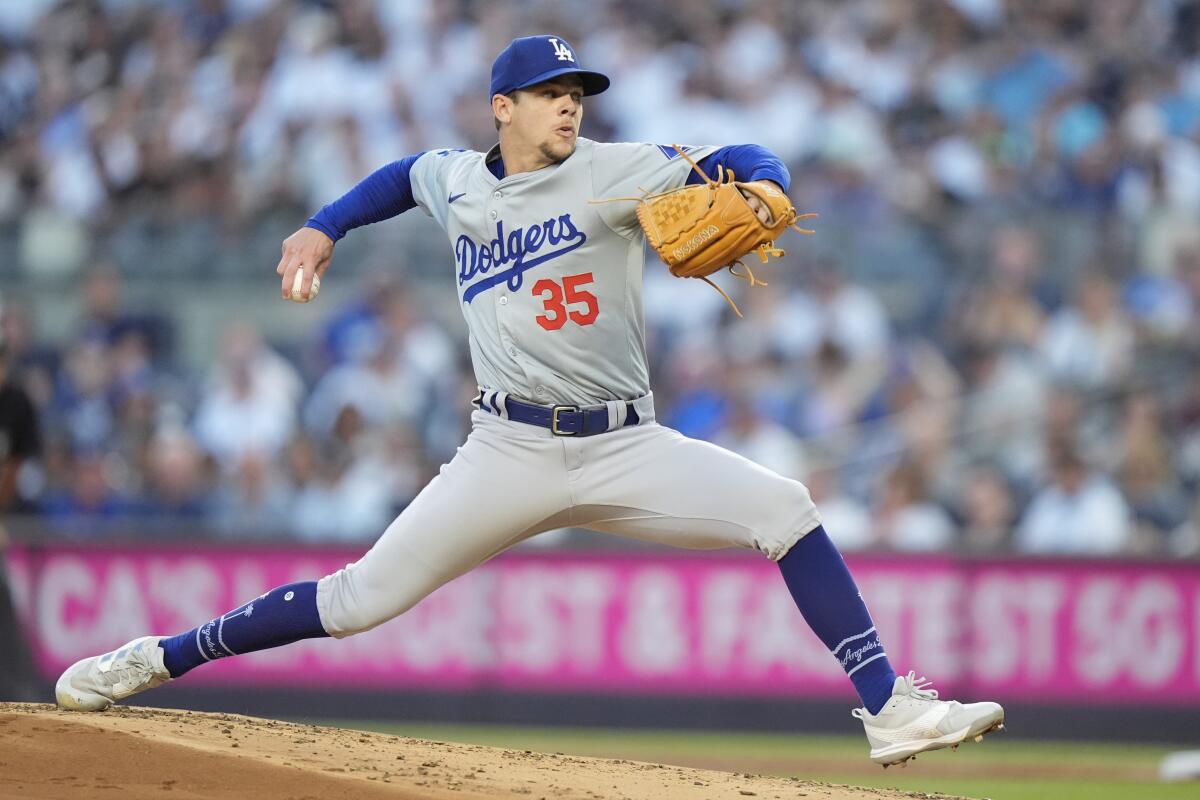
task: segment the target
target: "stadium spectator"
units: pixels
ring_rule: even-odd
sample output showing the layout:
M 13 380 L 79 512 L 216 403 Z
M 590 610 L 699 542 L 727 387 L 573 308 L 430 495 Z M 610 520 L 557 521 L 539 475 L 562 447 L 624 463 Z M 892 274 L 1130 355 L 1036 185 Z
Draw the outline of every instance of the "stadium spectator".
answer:
M 294 495 L 284 476 L 274 463 L 260 452 L 245 452 L 232 471 L 222 476 L 212 498 L 210 510 L 213 527 L 223 535 L 233 538 L 251 537 L 256 538 L 279 537 L 289 534 Z
M 123 530 L 128 533 L 132 530 L 130 523 L 138 511 L 137 501 L 121 485 L 123 466 L 118 459 L 93 451 L 76 453 L 66 464 L 67 470 L 63 484 L 48 491 L 41 504 L 41 511 L 49 524 L 51 530 L 74 537 L 85 538 L 112 536 Z
M 785 427 L 769 419 L 756 405 L 756 400 L 750 392 L 744 389 L 736 392 L 731 402 L 730 410 L 724 426 L 714 434 L 712 441 L 782 475 L 802 481 L 809 469 L 802 442 Z
M 225 333 L 218 362 L 211 371 L 206 386 L 198 404 L 194 426 L 197 441 L 216 461 L 222 472 L 234 471 L 248 453 L 259 453 L 269 458 L 280 452 L 295 429 L 303 384 L 297 371 L 262 341 L 261 336 L 252 324 L 243 322 L 231 325 Z
M 188 432 L 180 427 L 160 430 L 150 443 L 146 454 L 147 484 L 147 498 L 138 511 L 160 530 L 169 530 L 170 523 L 194 524 L 205 520 L 210 513 L 211 478 L 207 473 L 202 453 Z
M 1079 456 L 1071 444 L 1061 441 L 1052 448 L 1050 464 L 1050 484 L 1036 493 L 1019 524 L 1016 536 L 1017 549 L 1025 553 L 1051 553 L 1085 555 L 1118 555 L 1130 545 L 1132 533 L 1129 508 L 1117 489 L 1106 477 L 1090 468 Z
M 1105 275 L 1096 272 L 1084 276 L 1076 286 L 1076 296 L 1071 304 L 1059 309 L 1050 319 L 1041 333 L 1039 347 L 1053 379 L 1075 384 L 1086 389 L 1112 389 L 1127 380 L 1131 372 L 1134 352 L 1134 331 L 1131 323 L 1119 305 L 1115 286 Z
M 55 389 L 50 412 L 52 429 L 63 436 L 74 450 L 92 451 L 113 445 L 116 426 L 111 394 L 112 366 L 111 352 L 101 340 L 85 340 L 75 341 L 66 353 Z
M 427 388 L 421 375 L 403 363 L 398 352 L 399 343 L 392 338 L 381 322 L 373 321 L 355 327 L 353 340 L 348 347 L 348 362 L 334 367 L 321 378 L 306 402 L 304 416 L 306 429 L 319 438 L 342 438 L 339 429 L 352 411 L 356 424 L 377 427 L 415 420 L 427 399 Z
M 1018 505 L 1011 486 L 1002 471 L 990 465 L 982 464 L 972 468 L 966 477 L 957 510 L 960 518 L 961 535 L 959 544 L 965 551 L 980 553 L 1006 552 L 1012 549 L 1013 529 L 1018 517 Z
M 145 347 L 149 360 L 158 361 L 169 357 L 174 342 L 171 322 L 159 313 L 134 313 L 127 308 L 123 298 L 124 284 L 120 271 L 112 263 L 100 262 L 90 267 L 83 279 L 83 307 L 78 318 L 76 338 L 83 340 L 98 341 L 111 346 L 130 336 L 136 336 Z
M 993 237 L 988 271 L 982 280 L 971 285 L 961 310 L 957 337 L 968 345 L 1005 350 L 1032 350 L 1040 339 L 1044 318 L 1044 299 L 1036 295 L 1042 264 L 1041 246 L 1035 233 L 1027 227 L 1010 226 L 998 231 Z M 1043 287 L 1043 296 L 1049 292 Z
M 1186 498 L 1174 474 L 1172 447 L 1163 426 L 1159 400 L 1150 392 L 1134 391 L 1126 398 L 1114 448 L 1115 462 L 1113 469 L 1118 485 L 1130 507 L 1134 526 L 1133 550 L 1148 554 L 1160 553 L 1166 548 L 1166 535 L 1183 523 L 1188 511 Z
M 1042 460 L 1042 415 L 1048 387 L 1040 366 L 1030 354 L 1018 350 L 1004 351 L 996 344 L 976 346 L 966 354 L 967 391 L 962 420 L 963 441 L 972 459 L 996 459 L 1007 473 L 1023 484 L 1029 484 L 1037 479 Z
M 904 551 L 929 551 L 950 548 L 954 543 L 955 531 L 952 521 L 946 511 L 929 499 L 926 480 L 917 464 L 904 462 L 895 467 L 886 477 L 872 520 L 877 545 L 889 549 Z

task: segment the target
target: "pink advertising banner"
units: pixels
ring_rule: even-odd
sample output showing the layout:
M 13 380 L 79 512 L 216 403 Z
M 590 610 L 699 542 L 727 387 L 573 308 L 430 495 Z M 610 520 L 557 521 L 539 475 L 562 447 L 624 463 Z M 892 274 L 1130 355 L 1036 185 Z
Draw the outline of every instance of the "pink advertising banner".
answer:
M 192 684 L 411 689 L 473 689 L 807 697 L 853 697 L 839 666 L 804 624 L 773 564 L 748 555 L 531 553 L 509 553 L 440 589 L 407 614 L 370 632 L 339 641 L 315 640 L 207 665 L 187 676 Z M 1197 565 L 1046 561 L 964 561 L 945 558 L 848 558 L 896 668 L 929 676 L 945 693 L 1062 702 L 1153 703 L 1200 706 L 1200 569 Z M 55 546 L 11 549 L 6 558 L 9 582 L 39 667 L 48 678 L 76 660 L 148 633 L 173 633 L 193 627 L 279 584 L 321 576 L 354 559 L 353 551 L 175 547 L 120 549 Z

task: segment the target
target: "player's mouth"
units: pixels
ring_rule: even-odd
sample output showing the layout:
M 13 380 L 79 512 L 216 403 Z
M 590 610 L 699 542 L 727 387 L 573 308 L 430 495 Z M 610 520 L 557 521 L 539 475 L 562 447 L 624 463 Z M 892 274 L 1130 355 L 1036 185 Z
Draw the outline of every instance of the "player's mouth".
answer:
M 575 126 L 572 123 L 567 125 L 560 125 L 555 130 L 556 135 L 568 140 L 575 138 L 576 134 Z

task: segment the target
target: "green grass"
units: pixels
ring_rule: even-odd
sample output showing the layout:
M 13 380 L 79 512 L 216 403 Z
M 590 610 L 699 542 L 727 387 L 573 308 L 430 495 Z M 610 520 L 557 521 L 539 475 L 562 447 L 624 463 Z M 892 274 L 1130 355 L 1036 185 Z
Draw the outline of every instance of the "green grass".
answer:
M 981 744 L 967 743 L 956 752 L 944 751 L 925 755 L 905 768 L 884 770 L 868 762 L 865 740 L 860 737 L 831 737 L 761 734 L 437 725 L 324 721 L 320 723 L 407 736 L 554 753 L 627 759 L 759 774 L 785 775 L 837 783 L 942 793 L 997 800 L 1171 800 L 1200 797 L 1198 784 L 1159 784 L 1155 779 L 1158 763 L 1173 748 L 1161 746 L 1035 742 L 995 734 Z

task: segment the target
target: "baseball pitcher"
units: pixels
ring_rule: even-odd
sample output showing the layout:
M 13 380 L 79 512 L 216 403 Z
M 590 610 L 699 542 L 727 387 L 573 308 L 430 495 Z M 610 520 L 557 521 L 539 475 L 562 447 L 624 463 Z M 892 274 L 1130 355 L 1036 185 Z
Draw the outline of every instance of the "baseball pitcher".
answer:
M 568 525 L 688 548 L 748 547 L 775 561 L 802 615 L 842 666 L 863 702 L 852 714 L 864 723 L 873 761 L 886 766 L 1002 728 L 1004 712 L 998 704 L 944 701 L 912 672 L 897 678 L 863 600 L 805 487 L 707 442 L 693 440 L 656 422 L 647 364 L 642 306 L 642 275 L 647 237 L 677 276 L 703 277 L 747 257 L 780 253 L 773 241 L 799 218 L 786 197 L 790 174 L 779 159 L 758 145 L 680 148 L 648 144 L 595 142 L 579 136 L 586 97 L 605 91 L 610 79 L 580 66 L 575 49 L 561 37 L 544 35 L 516 39 L 494 60 L 489 95 L 500 142 L 485 154 L 450 147 L 410 155 L 376 171 L 285 240 L 278 268 L 283 298 L 305 302 L 316 296 L 337 242 L 352 229 L 420 207 L 448 236 L 477 384 L 471 432 L 455 456 L 358 561 L 319 580 L 281 586 L 237 609 L 174 637 L 148 636 L 71 666 L 56 684 L 57 703 L 64 709 L 94 710 L 165 683 L 209 661 L 317 637 L 346 637 L 371 629 L 405 612 L 433 590 L 531 536 Z

